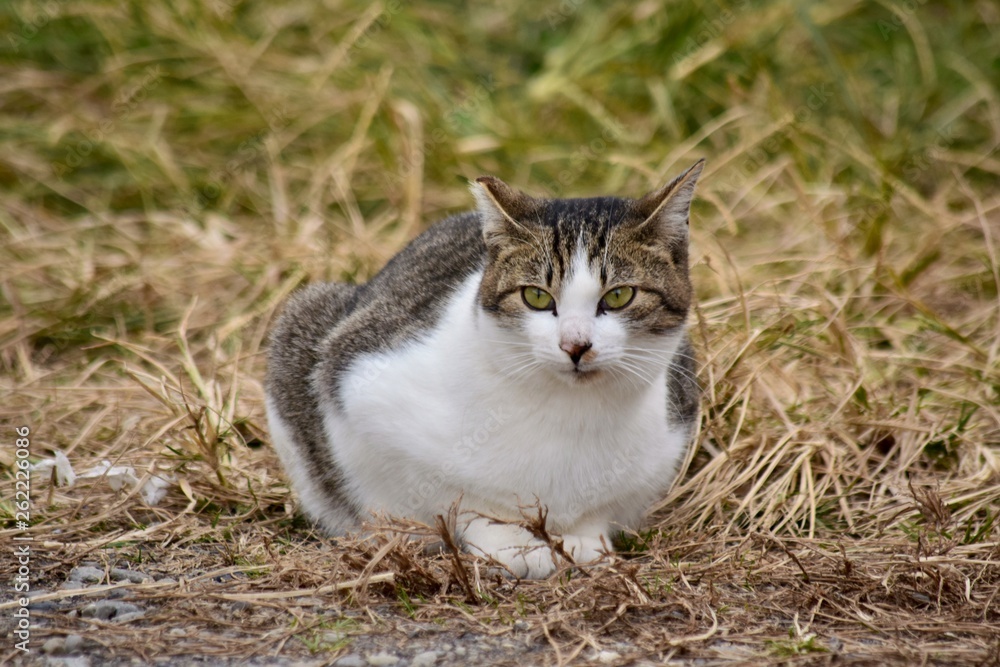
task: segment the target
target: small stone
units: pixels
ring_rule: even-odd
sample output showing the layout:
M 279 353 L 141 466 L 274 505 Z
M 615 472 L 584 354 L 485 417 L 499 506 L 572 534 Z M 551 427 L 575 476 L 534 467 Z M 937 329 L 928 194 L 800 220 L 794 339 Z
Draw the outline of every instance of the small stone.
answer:
M 97 618 L 101 620 L 105 620 L 118 619 L 128 614 L 133 614 L 142 610 L 134 604 L 112 600 L 103 600 L 86 605 L 81 611 L 81 616 L 85 618 Z
M 125 613 L 116 615 L 111 619 L 116 623 L 125 624 L 144 617 L 145 612 L 141 610 L 138 611 Z
M 530 624 L 522 620 L 519 620 L 514 623 L 513 628 L 517 631 L 526 631 L 530 629 Z
M 48 654 L 54 654 L 61 653 L 65 647 L 65 642 L 64 638 L 54 637 L 45 641 L 42 647 L 42 652 Z
M 597 654 L 596 659 L 600 664 L 617 664 L 621 657 L 619 653 L 607 650 L 602 650 Z
M 461 657 L 465 656 L 467 652 L 466 648 L 463 646 L 457 646 L 454 650 L 455 654 Z
M 153 579 L 148 575 L 139 571 L 135 571 L 122 568 L 112 568 L 110 572 L 110 577 L 112 581 L 120 582 L 121 581 L 128 581 L 132 583 L 142 583 Z
M 28 609 L 32 611 L 43 612 L 50 612 L 58 610 L 59 606 L 56 602 L 50 601 L 45 601 L 43 602 L 33 603 L 29 604 Z
M 432 667 L 437 663 L 438 657 L 438 653 L 435 651 L 426 651 L 416 655 L 411 659 L 410 664 L 411 667 Z
M 69 580 L 84 583 L 100 583 L 104 578 L 105 573 L 103 569 L 89 566 L 80 566 L 72 570 L 69 576 Z
M 329 644 L 337 644 L 345 639 L 345 635 L 343 632 L 333 631 L 326 631 L 319 635 L 320 641 Z
M 397 656 L 385 652 L 381 652 L 370 656 L 367 659 L 368 664 L 372 667 L 391 667 L 398 664 L 399 660 Z
M 348 654 L 338 659 L 334 664 L 337 667 L 365 667 L 366 663 L 358 654 Z
M 172 584 L 177 583 L 176 579 L 168 576 L 164 577 L 157 580 L 157 583 L 166 584 Z
M 89 657 L 81 656 L 77 656 L 75 657 L 66 657 L 58 659 L 58 661 L 53 661 L 46 663 L 54 666 L 58 664 L 58 667 L 91 667 L 91 662 Z
M 183 637 L 187 636 L 187 631 L 183 628 L 172 628 L 167 631 L 167 634 L 172 636 L 179 637 Z
M 83 637 L 77 634 L 70 634 L 65 639 L 65 646 L 64 646 L 66 653 L 73 653 L 79 651 L 83 645 Z

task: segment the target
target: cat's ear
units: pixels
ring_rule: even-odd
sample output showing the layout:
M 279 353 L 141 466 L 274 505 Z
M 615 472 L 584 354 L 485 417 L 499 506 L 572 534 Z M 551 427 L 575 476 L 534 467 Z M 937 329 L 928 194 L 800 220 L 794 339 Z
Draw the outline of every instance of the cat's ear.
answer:
M 536 215 L 541 202 L 533 197 L 512 188 L 498 178 L 491 176 L 480 176 L 471 186 L 482 222 L 484 239 L 489 249 L 511 238 L 523 238 L 532 235 L 528 225 Z
M 636 217 L 644 221 L 638 227 L 651 229 L 657 237 L 667 239 L 687 238 L 690 208 L 694 193 L 696 183 L 706 162 L 702 158 L 683 173 L 662 187 L 638 200 L 634 204 Z

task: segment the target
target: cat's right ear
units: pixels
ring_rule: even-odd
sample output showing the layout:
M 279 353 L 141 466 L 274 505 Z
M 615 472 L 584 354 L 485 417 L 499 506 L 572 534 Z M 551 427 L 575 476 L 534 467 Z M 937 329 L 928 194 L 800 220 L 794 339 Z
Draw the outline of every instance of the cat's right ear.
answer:
M 688 218 L 696 184 L 706 161 L 701 159 L 679 176 L 659 189 L 635 202 L 635 213 L 645 221 L 639 227 L 654 230 L 657 237 L 665 239 L 686 239 L 688 235 Z
M 470 187 L 476 199 L 478 211 L 482 221 L 484 241 L 489 249 L 508 244 L 511 239 L 530 239 L 532 234 L 528 226 L 537 213 L 540 204 L 539 200 L 512 188 L 498 178 L 491 176 L 480 176 Z

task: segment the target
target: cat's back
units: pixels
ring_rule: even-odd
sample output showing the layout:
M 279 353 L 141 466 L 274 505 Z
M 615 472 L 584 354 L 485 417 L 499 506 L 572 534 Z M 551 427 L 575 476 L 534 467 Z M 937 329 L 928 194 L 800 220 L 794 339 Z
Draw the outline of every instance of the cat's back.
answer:
M 391 259 L 376 276 L 363 287 L 357 307 L 363 308 L 370 304 L 381 308 L 383 300 L 390 302 L 393 309 L 419 317 L 435 310 L 444 297 L 459 286 L 463 281 L 481 268 L 485 260 L 485 247 L 479 215 L 475 212 L 467 212 L 449 217 L 431 226 Z

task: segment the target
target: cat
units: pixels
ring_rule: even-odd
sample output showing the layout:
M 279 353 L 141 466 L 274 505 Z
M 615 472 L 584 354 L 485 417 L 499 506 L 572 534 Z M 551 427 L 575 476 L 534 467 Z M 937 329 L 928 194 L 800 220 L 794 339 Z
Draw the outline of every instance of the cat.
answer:
M 478 210 L 446 218 L 417 237 L 366 284 L 325 283 L 310 286 L 292 296 L 271 333 L 266 384 L 266 409 L 272 441 L 306 515 L 331 535 L 350 533 L 376 512 L 432 523 L 461 501 L 454 538 L 467 551 L 491 560 L 513 578 L 545 578 L 557 570 L 566 555 L 576 564 L 594 562 L 613 550 L 612 540 L 620 531 L 638 528 L 648 507 L 665 493 L 691 440 L 700 405 L 695 359 L 685 324 L 692 297 L 688 263 L 689 208 L 704 161 L 700 161 L 672 181 L 642 198 L 543 199 L 515 190 L 497 178 L 484 175 L 471 184 Z M 548 540 L 519 521 L 532 502 L 547 511 L 545 528 L 560 537 Z

